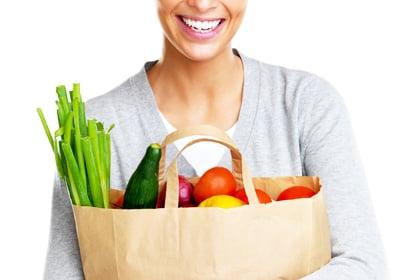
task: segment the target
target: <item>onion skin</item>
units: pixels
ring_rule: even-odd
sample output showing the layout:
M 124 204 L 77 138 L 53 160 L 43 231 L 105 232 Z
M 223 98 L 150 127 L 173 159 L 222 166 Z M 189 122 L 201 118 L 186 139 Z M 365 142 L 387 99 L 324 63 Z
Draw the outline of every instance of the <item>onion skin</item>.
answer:
M 179 207 L 194 207 L 195 205 L 193 198 L 193 186 L 184 176 L 180 175 L 178 176 L 179 184 Z M 166 190 L 166 181 L 158 197 L 156 208 L 164 208 L 165 204 Z

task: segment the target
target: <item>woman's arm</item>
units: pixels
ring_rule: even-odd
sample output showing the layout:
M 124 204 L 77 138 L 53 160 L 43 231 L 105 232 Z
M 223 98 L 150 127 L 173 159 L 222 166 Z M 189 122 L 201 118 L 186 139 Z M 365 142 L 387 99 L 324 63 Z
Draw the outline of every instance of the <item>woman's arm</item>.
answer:
M 50 237 L 45 270 L 44 279 L 49 280 L 75 280 L 84 279 L 83 273 L 80 260 L 80 256 L 71 203 L 68 195 L 67 188 L 56 176 L 54 184 L 51 224 L 50 229 Z
M 310 89 L 301 99 L 300 105 L 301 127 L 300 135 L 303 167 L 307 175 L 313 175 L 320 176 L 323 187 L 330 225 L 332 252 L 332 259 L 328 264 L 314 273 L 303 278 L 305 280 L 313 280 L 320 279 L 324 280 L 353 279 L 364 280 L 381 279 L 388 279 L 385 258 L 381 239 L 371 201 L 363 166 L 357 149 L 348 112 L 343 99 L 332 85 L 320 78 L 316 78 L 311 82 Z

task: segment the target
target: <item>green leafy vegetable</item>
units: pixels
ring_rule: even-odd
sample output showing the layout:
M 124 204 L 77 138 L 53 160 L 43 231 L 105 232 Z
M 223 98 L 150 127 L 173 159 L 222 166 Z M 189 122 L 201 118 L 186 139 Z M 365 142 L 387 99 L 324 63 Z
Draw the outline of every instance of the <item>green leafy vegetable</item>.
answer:
M 113 124 L 105 131 L 103 123 L 95 120 L 86 120 L 85 104 L 82 100 L 80 92 L 80 84 L 74 83 L 72 90 L 69 92 L 70 100 L 65 86 L 61 85 L 56 87 L 56 91 L 58 99 L 56 102 L 57 108 L 57 116 L 59 127 L 52 135 L 41 109 L 37 107 L 37 112 L 41 121 L 45 133 L 52 148 L 58 173 L 61 179 L 65 181 L 73 204 L 81 206 L 92 206 L 104 208 L 109 208 L 110 171 L 111 157 L 111 140 L 110 133 L 115 124 Z

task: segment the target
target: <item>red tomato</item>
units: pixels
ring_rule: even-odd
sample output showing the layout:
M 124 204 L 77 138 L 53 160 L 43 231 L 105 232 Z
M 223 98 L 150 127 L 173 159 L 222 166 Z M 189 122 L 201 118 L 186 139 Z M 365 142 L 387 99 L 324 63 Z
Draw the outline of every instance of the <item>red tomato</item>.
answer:
M 316 192 L 310 188 L 303 186 L 293 186 L 281 192 L 277 199 L 278 200 L 285 200 L 303 198 L 309 198 L 316 194 Z
M 256 189 L 256 193 L 260 203 L 268 203 L 272 202 L 271 198 L 270 197 L 267 193 L 262 190 L 258 189 Z M 234 195 L 237 198 L 241 200 L 247 204 L 249 204 L 249 202 L 244 188 L 240 188 L 242 189 L 237 190 Z
M 122 195 L 116 200 L 115 205 L 119 207 L 120 208 L 122 208 L 124 203 L 124 194 Z
M 221 167 L 215 167 L 206 171 L 201 177 L 198 181 L 194 188 L 194 192 L 193 193 L 195 201 L 198 204 L 204 200 L 212 196 L 217 195 L 231 195 L 235 192 L 236 186 L 236 182 L 234 177 L 232 173 L 227 168 Z

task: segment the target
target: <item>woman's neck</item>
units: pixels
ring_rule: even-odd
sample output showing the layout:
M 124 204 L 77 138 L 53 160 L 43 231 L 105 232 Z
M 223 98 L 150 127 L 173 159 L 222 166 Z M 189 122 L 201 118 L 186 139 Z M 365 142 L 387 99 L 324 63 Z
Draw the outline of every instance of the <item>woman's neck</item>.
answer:
M 189 120 L 195 114 L 195 121 L 200 123 L 209 122 L 228 128 L 235 122 L 238 116 L 241 103 L 243 80 L 243 71 L 241 59 L 233 53 L 230 44 L 223 52 L 209 60 L 203 61 L 193 61 L 177 51 L 165 38 L 163 54 L 161 59 L 149 70 L 147 74 L 160 110 L 175 126 L 181 122 L 180 118 L 184 118 L 188 122 L 194 122 Z M 234 112 L 221 114 L 221 110 L 226 110 L 226 106 Z M 219 117 L 215 114 L 224 115 Z M 180 112 L 181 107 L 184 111 Z M 183 117 L 178 114 L 184 114 Z M 197 115 L 199 111 L 201 115 Z
M 186 100 L 193 100 L 196 98 L 210 98 L 215 95 L 222 94 L 221 89 L 228 87 L 232 84 L 232 79 L 239 74 L 241 76 L 242 68 L 240 58 L 233 53 L 230 45 L 221 53 L 209 60 L 203 61 L 194 61 L 186 57 L 173 47 L 172 44 L 165 39 L 162 57 L 155 66 L 151 68 L 149 77 L 154 78 L 156 82 L 163 80 L 167 84 L 171 85 L 171 88 L 177 90 L 171 92 L 179 94 Z

